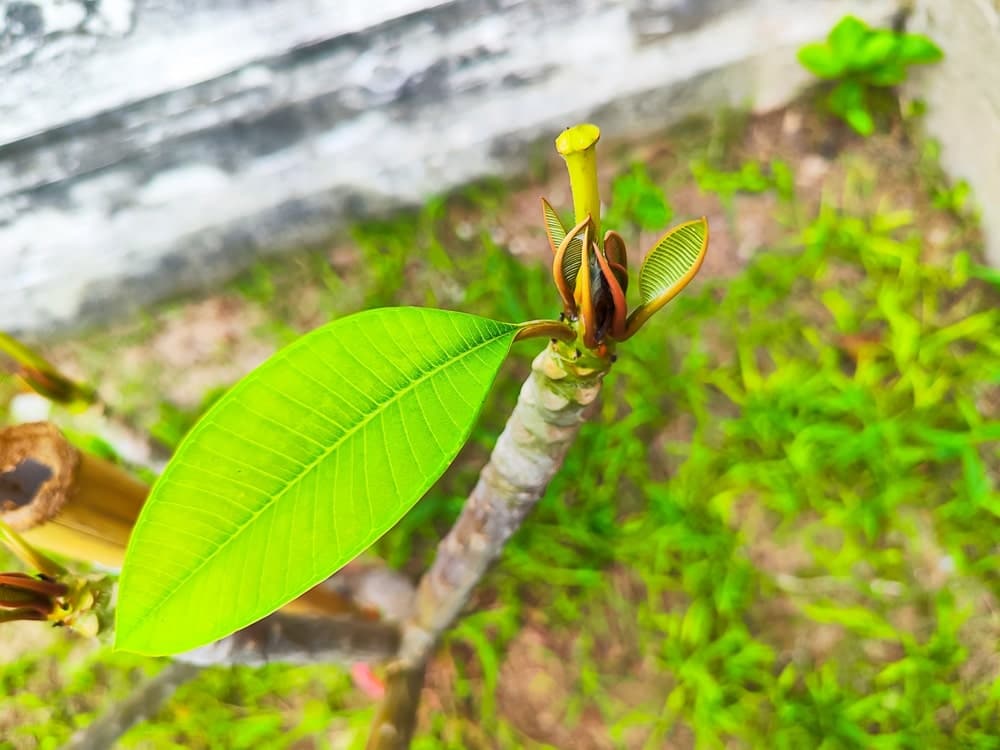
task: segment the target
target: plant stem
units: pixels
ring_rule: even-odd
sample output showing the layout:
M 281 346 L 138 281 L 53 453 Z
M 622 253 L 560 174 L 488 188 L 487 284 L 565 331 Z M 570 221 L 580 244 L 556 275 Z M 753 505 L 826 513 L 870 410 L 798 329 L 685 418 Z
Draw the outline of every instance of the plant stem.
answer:
M 258 666 L 269 663 L 338 665 L 346 667 L 358 662 L 383 663 L 393 657 L 400 644 L 399 625 L 347 616 L 304 616 L 288 613 L 283 609 L 219 641 L 176 656 L 174 660 L 203 666 L 216 665 L 237 665 Z
M 533 338 L 552 338 L 569 343 L 574 342 L 577 338 L 577 333 L 570 325 L 556 320 L 535 320 L 520 324 L 520 328 L 514 339 L 518 341 Z
M 114 705 L 113 709 L 101 716 L 88 726 L 76 733 L 65 746 L 64 750 L 104 750 L 113 746 L 117 740 L 134 725 L 153 716 L 180 686 L 194 678 L 200 671 L 201 667 L 181 662 L 175 662 L 168 665 L 155 677 L 140 685 L 124 700 Z
M 556 149 L 564 158 L 568 171 L 574 206 L 575 222 L 579 223 L 589 216 L 594 227 L 593 237 L 600 238 L 600 229 L 601 207 L 597 177 L 596 145 L 600 137 L 600 129 L 594 124 L 580 124 L 567 129 L 558 136 L 555 142 Z
M 420 700 L 420 694 L 426 669 L 425 664 L 407 665 L 399 661 L 389 666 L 386 681 L 386 694 L 378 710 L 365 750 L 405 750 L 409 747 L 417 722 L 417 710 Z
M 420 685 L 426 664 L 441 635 L 460 614 L 475 587 L 538 501 L 561 465 L 599 391 L 610 362 L 585 353 L 580 359 L 565 346 L 551 345 L 537 357 L 514 410 L 455 525 L 439 545 L 435 561 L 419 583 L 412 613 L 404 625 L 403 640 L 397 662 L 392 666 L 385 701 L 376 718 L 368 744 L 368 750 L 400 750 L 408 746 L 416 722 Z
M 31 389 L 53 401 L 69 405 L 87 405 L 93 403 L 97 397 L 96 391 L 88 385 L 74 382 L 63 374 L 42 356 L 10 335 L 0 331 L 0 354 L 11 358 L 18 366 L 15 372 Z

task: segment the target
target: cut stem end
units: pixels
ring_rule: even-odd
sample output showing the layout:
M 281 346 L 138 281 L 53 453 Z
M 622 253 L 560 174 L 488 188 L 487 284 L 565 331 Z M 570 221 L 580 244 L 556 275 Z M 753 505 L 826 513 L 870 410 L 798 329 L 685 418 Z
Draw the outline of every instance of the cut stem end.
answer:
M 563 157 L 566 163 L 573 197 L 575 220 L 578 223 L 590 216 L 594 226 L 594 236 L 600 236 L 600 199 L 597 178 L 596 145 L 600 137 L 600 129 L 595 125 L 586 123 L 571 127 L 561 133 L 555 142 L 556 149 Z

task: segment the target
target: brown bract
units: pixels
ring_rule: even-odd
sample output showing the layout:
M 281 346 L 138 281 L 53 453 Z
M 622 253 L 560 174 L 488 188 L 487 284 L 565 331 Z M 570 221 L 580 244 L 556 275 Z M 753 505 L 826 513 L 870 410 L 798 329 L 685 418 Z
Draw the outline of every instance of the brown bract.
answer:
M 602 357 L 611 354 L 610 343 L 627 340 L 656 312 L 687 286 L 701 267 L 708 249 L 708 222 L 703 218 L 678 225 L 663 235 L 646 255 L 639 277 L 641 304 L 629 314 L 626 296 L 628 286 L 627 249 L 621 236 L 613 231 L 606 232 L 602 243 L 597 242 L 595 221 L 589 214 L 567 232 L 552 206 L 542 198 L 543 224 L 553 253 L 552 272 L 554 282 L 563 303 L 563 319 L 576 326 L 582 345 Z
M 618 233 L 607 231 L 602 248 L 596 241 L 593 222 L 589 216 L 564 235 L 558 245 L 553 244 L 553 279 L 563 301 L 565 318 L 572 322 L 579 321 L 583 334 L 583 343 L 590 349 L 599 349 L 607 338 L 620 339 L 624 337 L 627 311 L 625 292 L 628 281 L 624 243 Z M 543 210 L 550 243 L 558 236 L 561 225 L 554 231 L 552 220 L 554 213 L 543 198 Z

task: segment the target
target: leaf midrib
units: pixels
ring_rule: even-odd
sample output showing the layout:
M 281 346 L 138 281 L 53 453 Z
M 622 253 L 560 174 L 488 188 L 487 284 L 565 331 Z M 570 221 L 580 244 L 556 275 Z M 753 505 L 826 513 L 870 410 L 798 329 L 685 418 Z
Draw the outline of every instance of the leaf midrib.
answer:
M 429 378 L 440 373 L 476 351 L 494 343 L 505 336 L 512 336 L 516 331 L 516 327 L 486 339 L 473 347 L 451 356 L 444 363 L 427 371 L 390 396 L 386 401 L 379 402 L 354 426 L 345 431 L 332 445 L 307 464 L 305 468 L 281 490 L 271 497 L 230 535 L 204 558 L 186 575 L 175 581 L 175 592 L 186 584 L 236 538 L 242 534 L 260 515 L 275 504 L 320 463 L 324 460 L 347 439 L 402 396 Z M 141 616 L 126 633 L 133 633 L 165 604 L 173 597 L 163 597 L 147 608 Z

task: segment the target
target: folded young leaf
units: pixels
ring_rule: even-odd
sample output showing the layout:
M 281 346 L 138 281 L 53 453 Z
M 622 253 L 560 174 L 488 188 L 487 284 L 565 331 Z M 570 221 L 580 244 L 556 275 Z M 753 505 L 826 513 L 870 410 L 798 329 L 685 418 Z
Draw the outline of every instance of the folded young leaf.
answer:
M 626 247 L 624 241 L 620 235 L 616 232 L 610 230 L 605 233 L 604 242 L 604 248 L 606 257 L 615 275 L 622 290 L 627 292 L 628 284 L 628 278 L 627 267 L 628 261 Z
M 553 254 L 555 254 L 566 236 L 566 230 L 559 217 L 556 211 L 546 199 L 542 198 L 542 202 L 543 216 L 546 232 Z
M 630 314 L 626 328 L 626 338 L 632 335 L 658 310 L 677 295 L 690 281 L 700 268 L 707 250 L 709 233 L 706 219 L 702 218 L 681 224 L 667 232 L 648 253 L 640 270 L 638 282 L 641 304 Z
M 177 653 L 217 640 L 269 614 L 323 580 L 369 546 L 401 518 L 443 472 L 462 447 L 519 327 L 460 313 L 414 308 L 387 308 L 347 317 L 307 334 L 260 366 L 220 399 L 187 436 L 152 491 L 132 534 L 120 580 L 115 643 L 118 648 L 153 655 Z
M 556 250 L 553 262 L 553 277 L 567 311 L 575 311 L 574 295 L 583 258 L 584 236 L 586 229 L 591 223 L 588 217 L 569 230 Z

